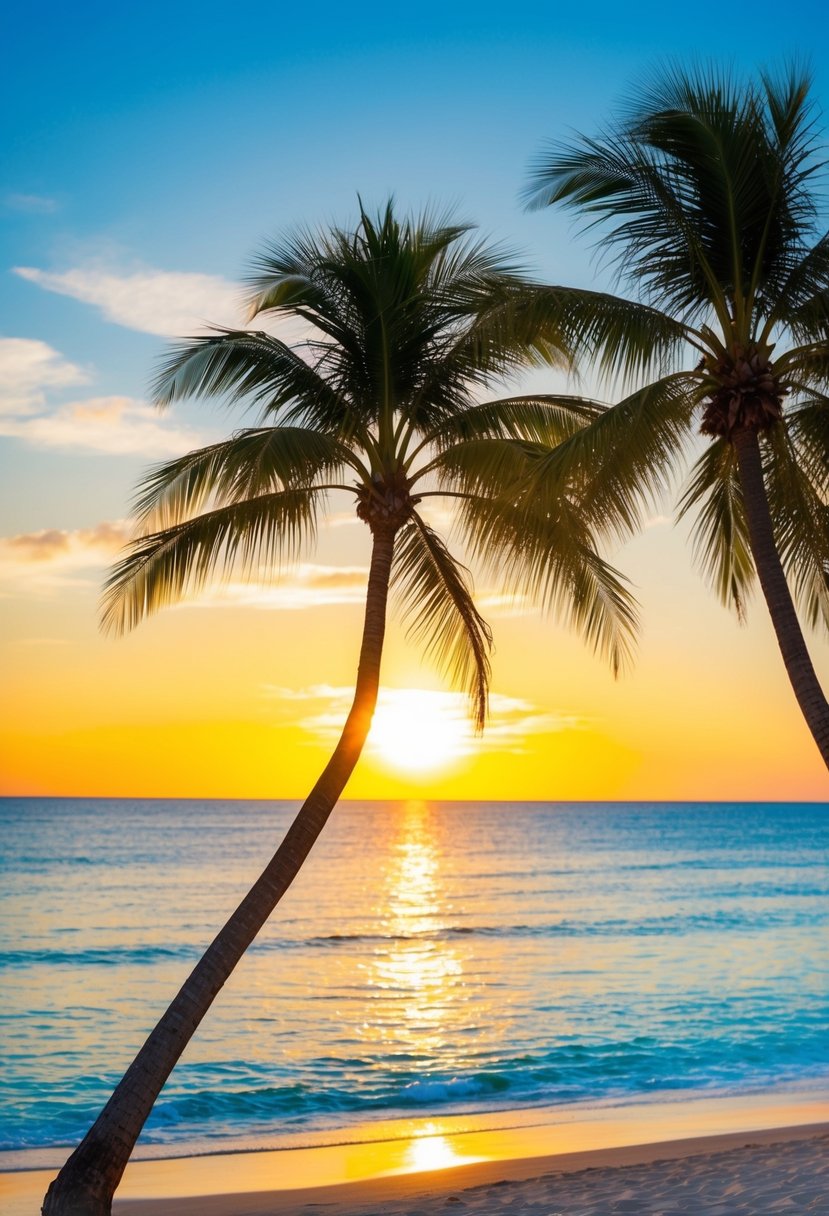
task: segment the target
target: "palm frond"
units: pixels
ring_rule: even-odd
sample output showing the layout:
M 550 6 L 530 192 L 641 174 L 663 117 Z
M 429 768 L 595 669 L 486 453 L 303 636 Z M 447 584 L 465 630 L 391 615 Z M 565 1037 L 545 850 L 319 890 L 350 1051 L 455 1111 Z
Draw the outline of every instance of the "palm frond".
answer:
M 691 323 L 713 306 L 721 316 L 727 314 L 723 287 L 711 262 L 711 254 L 687 206 L 685 184 L 663 162 L 663 156 L 635 133 L 619 126 L 598 139 L 583 138 L 575 145 L 555 145 L 536 163 L 527 195 L 530 208 L 562 203 L 585 214 L 589 228 L 605 224 L 597 243 L 615 258 L 619 275 L 639 283 L 649 299 L 660 301 L 661 308 L 675 310 L 685 323 Z
M 795 459 L 803 469 L 818 494 L 825 500 L 829 500 L 829 395 L 812 392 L 805 395 L 785 414 L 784 423 L 789 441 L 792 445 Z
M 670 487 L 688 444 L 698 389 L 695 377 L 677 372 L 630 394 L 617 404 L 602 409 L 592 423 L 533 462 L 530 477 L 521 492 L 551 514 L 555 514 L 557 500 L 564 495 L 576 499 L 599 535 L 625 539 L 640 525 L 643 512 L 653 508 Z
M 537 160 L 528 192 L 531 207 L 560 202 L 579 210 L 591 226 L 600 225 L 600 245 L 616 256 L 619 274 L 639 285 L 648 297 L 686 321 L 701 320 L 713 308 L 723 329 L 741 318 L 744 300 L 781 298 L 781 289 L 805 253 L 813 233 L 815 210 L 811 179 L 818 167 L 807 77 L 793 68 L 780 82 L 765 76 L 761 84 L 742 85 L 726 73 L 686 69 L 683 65 L 646 82 L 620 122 L 596 138 L 581 137 L 570 145 L 556 145 Z
M 784 278 L 771 289 L 766 289 L 764 299 L 766 326 L 769 331 L 775 326 L 786 326 L 798 342 L 824 341 L 829 333 L 829 233 L 825 233 L 812 248 L 807 250 L 795 261 Z
M 422 477 L 436 476 L 439 488 L 438 493 L 479 496 L 510 500 L 515 499 L 525 484 L 535 461 L 541 460 L 548 449 L 546 445 L 523 440 L 481 437 L 459 442 L 438 452 L 433 458 L 414 478 L 415 482 Z
M 403 619 L 407 623 L 409 635 L 423 643 L 426 651 L 469 695 L 476 728 L 482 730 L 487 716 L 492 636 L 490 629 L 474 604 L 469 573 L 452 555 L 439 535 L 415 512 L 397 534 L 392 582 L 400 589 L 403 601 Z
M 624 384 L 653 373 L 664 374 L 674 365 L 679 354 L 690 343 L 697 345 L 698 335 L 695 330 L 661 309 L 606 293 L 573 288 L 549 287 L 539 291 L 539 309 L 547 310 L 563 335 L 562 340 L 575 359 L 591 362 L 608 378 L 619 377 Z
M 818 479 L 810 476 L 811 462 L 802 460 L 803 426 L 793 433 L 786 427 L 777 428 L 767 436 L 764 445 L 764 474 L 778 551 L 799 603 L 809 624 L 814 627 L 820 624 L 829 631 L 829 510 L 825 446 L 822 467 L 818 466 Z
M 588 522 L 576 504 L 562 496 L 554 514 L 540 510 L 535 502 L 513 502 L 469 495 L 458 502 L 457 507 L 464 542 L 482 566 L 512 594 L 527 596 L 581 634 L 598 655 L 608 660 L 615 676 L 630 662 L 638 626 L 638 607 L 625 578 L 600 556 Z
M 224 505 L 292 488 L 309 487 L 322 476 L 331 477 L 348 467 L 368 477 L 354 453 L 336 439 L 322 432 L 305 428 L 281 426 L 240 431 L 228 439 L 155 466 L 144 478 L 134 501 L 135 516 L 145 527 L 164 528 L 189 518 L 209 504 Z
M 413 426 L 422 434 L 438 426 L 458 409 L 472 406 L 482 390 L 493 381 L 530 366 L 550 366 L 572 371 L 573 365 L 569 343 L 551 310 L 541 305 L 544 288 L 511 275 L 499 279 L 488 273 L 466 293 L 466 301 L 444 315 L 444 324 L 433 334 L 423 359 L 418 378 L 410 380 L 411 396 L 406 408 Z M 450 302 L 448 297 L 440 306 L 444 309 Z
M 224 397 L 231 402 L 249 401 L 273 410 L 289 402 L 320 397 L 330 404 L 332 389 L 297 352 L 279 339 L 263 332 L 217 329 L 209 334 L 189 339 L 171 348 L 158 370 L 152 386 L 154 402 L 162 406 L 196 395 Z
M 803 277 L 810 280 L 805 286 L 811 289 L 808 294 L 804 291 L 799 300 L 796 294 L 803 284 L 796 282 L 792 284 L 791 294 L 781 292 L 781 298 L 770 313 L 769 326 L 776 323 L 786 325 L 796 340 L 808 346 L 814 344 L 825 350 L 829 341 L 829 239 L 825 238 L 815 259 L 820 264 L 808 266 Z
M 692 533 L 695 559 L 723 604 L 734 609 L 740 619 L 744 619 L 746 601 L 753 586 L 755 573 L 734 445 L 723 439 L 716 439 L 706 449 L 695 464 L 679 505 L 679 518 L 696 512 Z
M 113 568 L 105 584 L 102 600 L 102 624 L 105 630 L 116 633 L 128 632 L 147 616 L 189 594 L 200 591 L 215 574 L 237 571 L 244 576 L 272 577 L 286 561 L 295 560 L 314 538 L 323 490 L 305 488 L 267 494 L 222 507 L 134 540 L 126 553 Z
M 602 411 L 602 407 L 587 400 L 563 398 L 555 395 L 534 394 L 525 396 L 498 399 L 460 409 L 442 420 L 436 428 L 425 436 L 422 447 L 433 445 L 439 450 L 474 439 L 506 439 L 523 440 L 535 445 L 554 445 L 571 436 L 597 418 Z

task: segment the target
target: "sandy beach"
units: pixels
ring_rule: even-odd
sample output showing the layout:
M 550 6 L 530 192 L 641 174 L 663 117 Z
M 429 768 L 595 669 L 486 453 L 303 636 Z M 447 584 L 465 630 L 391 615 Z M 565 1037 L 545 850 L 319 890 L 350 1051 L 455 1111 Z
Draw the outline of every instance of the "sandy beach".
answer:
M 113 1211 L 121 1216 L 315 1216 L 422 1216 L 455 1211 L 477 1216 L 518 1213 L 540 1216 L 611 1216 L 617 1212 L 646 1216 L 765 1216 L 774 1213 L 829 1213 L 829 1123 L 611 1149 L 549 1157 L 494 1161 L 442 1170 L 319 1187 L 168 1198 L 116 1200 Z M 1 1188 L 6 1216 L 35 1216 L 45 1175 L 4 1175 Z M 198 1158 L 176 1163 L 197 1176 Z
M 423 1216 L 455 1210 L 481 1216 L 515 1212 L 551 1216 L 603 1216 L 614 1213 L 638 1213 L 649 1216 L 759 1216 L 780 1212 L 829 1214 L 829 1106 L 824 1096 L 796 1094 L 765 1099 L 696 1099 L 604 1109 L 566 1121 L 533 1122 L 540 1112 L 505 1112 L 504 1127 L 460 1131 L 449 1121 L 423 1121 L 407 1135 L 307 1149 L 228 1153 L 173 1159 L 134 1161 L 127 1170 L 113 1209 L 119 1216 L 308 1216 L 323 1212 L 332 1216 Z M 0 1174 L 0 1205 L 5 1216 L 35 1216 L 54 1169 Z
M 763 1133 L 708 1138 L 519 1161 L 503 1161 L 331 1187 L 170 1200 L 122 1201 L 114 1207 L 123 1216 L 307 1216 L 324 1211 L 329 1216 L 425 1216 L 452 1211 L 488 1216 L 515 1212 L 547 1216 L 607 1216 L 614 1213 L 632 1213 L 644 1216 L 764 1216 L 771 1213 L 829 1213 L 829 1125 L 821 1128 L 777 1129 Z

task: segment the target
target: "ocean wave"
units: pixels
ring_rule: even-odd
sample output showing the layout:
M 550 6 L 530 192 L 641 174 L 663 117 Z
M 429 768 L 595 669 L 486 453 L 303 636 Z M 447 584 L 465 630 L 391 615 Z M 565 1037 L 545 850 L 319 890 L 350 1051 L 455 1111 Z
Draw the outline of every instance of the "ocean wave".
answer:
M 245 1060 L 224 1067 L 219 1077 L 214 1066 L 187 1066 L 172 1080 L 179 1092 L 164 1090 L 149 1119 L 141 1142 L 162 1145 L 176 1143 L 184 1130 L 188 1136 L 233 1137 L 243 1129 L 315 1128 L 321 1119 L 345 1125 L 353 1119 L 402 1116 L 414 1110 L 447 1114 L 476 1113 L 538 1105 L 561 1105 L 600 1098 L 637 1100 L 659 1092 L 682 1090 L 740 1092 L 812 1078 L 829 1082 L 823 1021 L 795 1047 L 784 1035 L 742 1043 L 713 1043 L 707 1038 L 672 1046 L 645 1035 L 615 1042 L 565 1044 L 545 1052 L 505 1057 L 466 1072 L 429 1073 L 395 1066 L 396 1061 L 378 1059 L 367 1069 L 365 1060 L 318 1060 L 304 1081 L 270 1076 L 265 1065 L 256 1070 Z M 10 1113 L 0 1150 L 15 1151 L 70 1143 L 82 1136 L 110 1091 L 115 1077 L 90 1076 L 77 1080 L 72 1092 L 21 1095 L 13 1090 L 4 1095 Z
M 146 965 L 172 959 L 198 959 L 200 951 L 192 946 L 176 945 L 144 945 L 132 947 L 105 947 L 77 949 L 21 949 L 0 951 L 0 967 L 65 966 L 73 967 L 100 966 Z
M 353 945 L 384 945 L 422 941 L 443 941 L 455 938 L 573 938 L 672 936 L 686 936 L 698 933 L 748 929 L 796 927 L 802 924 L 815 925 L 815 911 L 810 908 L 801 911 L 794 907 L 775 908 L 762 911 L 749 907 L 744 910 L 721 909 L 693 914 L 682 912 L 650 917 L 616 917 L 593 920 L 565 919 L 540 923 L 470 924 L 447 924 L 409 931 L 336 933 L 294 938 L 281 937 L 259 940 L 250 949 L 255 952 L 269 952 L 286 949 L 347 948 Z M 821 921 L 829 924 L 829 907 Z

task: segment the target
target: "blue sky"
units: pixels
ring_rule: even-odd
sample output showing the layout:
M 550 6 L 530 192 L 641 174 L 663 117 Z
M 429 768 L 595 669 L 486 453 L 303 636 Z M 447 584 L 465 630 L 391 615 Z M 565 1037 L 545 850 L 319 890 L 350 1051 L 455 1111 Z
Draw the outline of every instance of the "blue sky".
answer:
M 0 168 L 0 342 L 7 361 L 0 369 L 0 574 L 31 575 L 4 544 L 21 537 L 40 561 L 54 532 L 59 560 L 90 558 L 69 608 L 94 642 L 95 590 L 136 481 L 149 462 L 219 436 L 233 424 L 215 408 L 192 402 L 159 419 L 147 408 L 147 381 L 167 341 L 207 320 L 229 323 L 235 284 L 262 240 L 295 224 L 346 224 L 355 216 L 357 191 L 372 206 L 393 193 L 403 208 L 448 207 L 523 254 L 526 264 L 554 282 L 602 283 L 587 241 L 564 214 L 523 212 L 519 198 L 532 159 L 546 140 L 597 129 L 629 90 L 666 62 L 731 64 L 739 73 L 796 59 L 812 64 L 817 104 L 829 113 L 826 21 L 823 4 L 679 5 L 425 4 L 403 8 L 253 2 L 239 8 L 208 3 L 43 5 L 7 16 L 0 107 L 4 152 Z M 677 604 L 700 600 L 700 645 L 724 617 L 699 579 L 680 538 L 653 534 L 644 572 L 656 563 L 672 583 Z M 34 618 L 47 641 L 58 629 L 44 599 L 30 609 L 13 596 L 5 601 L 16 637 Z M 67 565 L 53 586 L 70 587 Z M 776 665 L 767 694 L 776 697 Z

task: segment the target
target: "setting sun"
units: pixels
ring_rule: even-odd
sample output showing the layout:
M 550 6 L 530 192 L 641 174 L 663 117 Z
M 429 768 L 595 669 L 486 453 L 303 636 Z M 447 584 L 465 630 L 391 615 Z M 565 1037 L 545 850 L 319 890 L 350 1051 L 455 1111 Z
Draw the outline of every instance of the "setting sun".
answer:
M 368 741 L 369 749 L 391 767 L 413 772 L 429 771 L 448 766 L 467 752 L 471 733 L 463 698 L 455 694 L 427 690 L 398 689 L 381 692 Z

